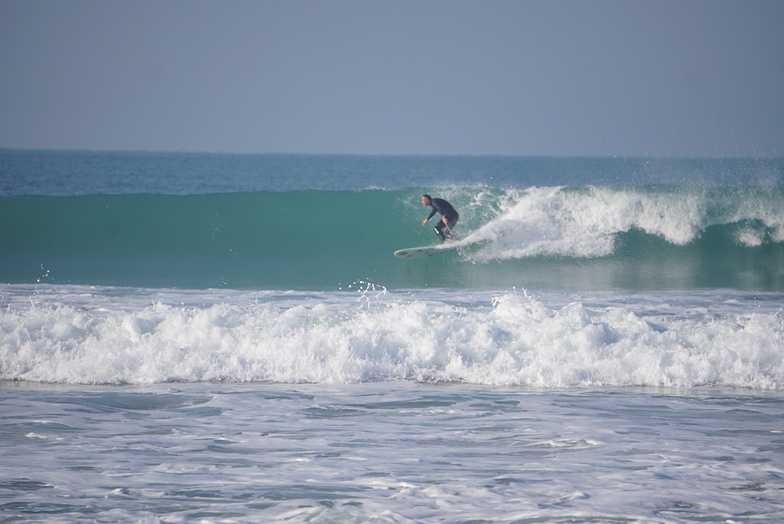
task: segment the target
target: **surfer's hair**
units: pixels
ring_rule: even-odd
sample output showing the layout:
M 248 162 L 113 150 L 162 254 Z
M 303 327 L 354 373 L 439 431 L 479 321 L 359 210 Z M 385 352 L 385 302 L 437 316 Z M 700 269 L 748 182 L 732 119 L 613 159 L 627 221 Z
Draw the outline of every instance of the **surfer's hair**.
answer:
M 424 194 L 423 197 L 427 199 L 428 201 L 432 201 L 432 197 L 428 194 Z

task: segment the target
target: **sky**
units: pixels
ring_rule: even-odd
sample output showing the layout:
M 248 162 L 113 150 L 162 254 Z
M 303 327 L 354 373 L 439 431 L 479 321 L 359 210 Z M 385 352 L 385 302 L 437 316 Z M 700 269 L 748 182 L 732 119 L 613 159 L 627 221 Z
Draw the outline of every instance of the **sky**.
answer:
M 784 156 L 784 1 L 780 0 L 405 0 L 187 1 L 157 0 L 0 0 L 0 148 L 183 151 L 273 153 L 712 157 Z

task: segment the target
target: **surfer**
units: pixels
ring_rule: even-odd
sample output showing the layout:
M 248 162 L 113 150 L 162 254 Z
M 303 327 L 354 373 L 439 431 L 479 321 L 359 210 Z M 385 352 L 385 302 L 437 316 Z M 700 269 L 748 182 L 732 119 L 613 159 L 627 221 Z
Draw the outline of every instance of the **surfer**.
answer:
M 430 195 L 426 194 L 421 197 L 421 202 L 423 206 L 431 206 L 433 209 L 427 218 L 421 222 L 424 227 L 430 219 L 437 213 L 441 214 L 441 218 L 434 229 L 436 233 L 444 243 L 447 238 L 454 239 L 451 232 L 459 218 L 459 214 L 451 204 L 445 200 L 438 198 L 433 199 Z

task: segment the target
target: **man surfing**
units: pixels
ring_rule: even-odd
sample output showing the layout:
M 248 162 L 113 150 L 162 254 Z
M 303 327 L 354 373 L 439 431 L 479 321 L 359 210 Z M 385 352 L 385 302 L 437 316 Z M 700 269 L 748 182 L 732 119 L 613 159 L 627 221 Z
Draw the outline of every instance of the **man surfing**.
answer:
M 433 199 L 430 195 L 426 194 L 421 197 L 421 202 L 423 206 L 431 206 L 433 209 L 427 218 L 421 222 L 424 227 L 430 219 L 437 213 L 441 214 L 441 218 L 433 230 L 438 235 L 442 242 L 445 242 L 447 238 L 454 240 L 451 231 L 459 219 L 459 215 L 452 205 L 445 200 L 438 198 Z

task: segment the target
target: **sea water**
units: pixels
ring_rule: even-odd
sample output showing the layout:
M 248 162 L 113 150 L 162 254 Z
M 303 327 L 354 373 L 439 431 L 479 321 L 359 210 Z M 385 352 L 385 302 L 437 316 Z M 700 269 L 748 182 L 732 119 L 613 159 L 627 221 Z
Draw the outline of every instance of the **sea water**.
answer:
M 0 150 L 0 514 L 5 522 L 781 522 L 784 510 L 784 161 L 776 159 L 623 159 L 480 157 L 410 157 L 59 152 Z M 455 232 L 465 240 L 457 250 L 420 260 L 396 260 L 393 250 L 436 242 L 418 197 L 425 192 L 451 201 L 462 215 Z

